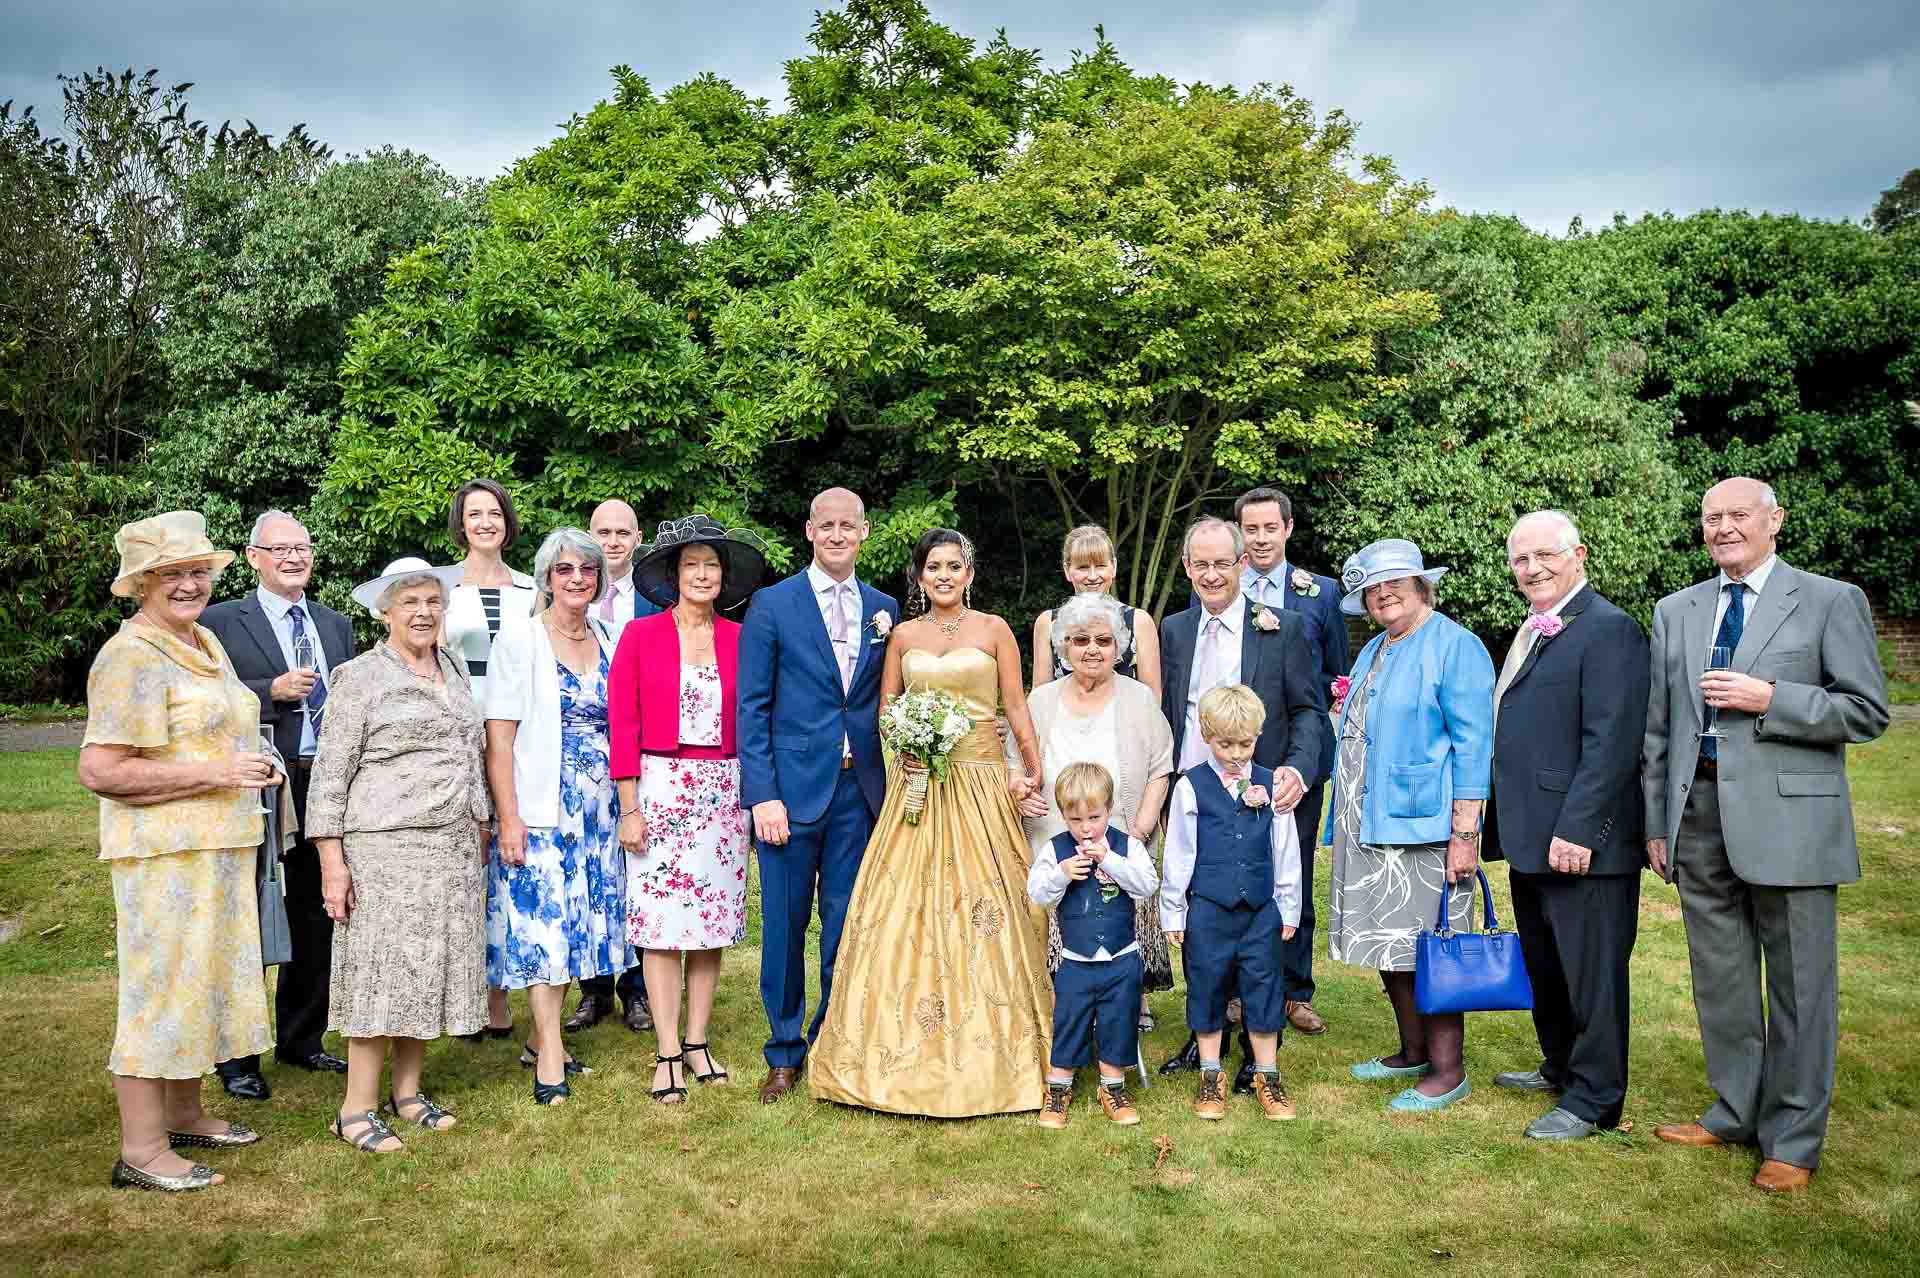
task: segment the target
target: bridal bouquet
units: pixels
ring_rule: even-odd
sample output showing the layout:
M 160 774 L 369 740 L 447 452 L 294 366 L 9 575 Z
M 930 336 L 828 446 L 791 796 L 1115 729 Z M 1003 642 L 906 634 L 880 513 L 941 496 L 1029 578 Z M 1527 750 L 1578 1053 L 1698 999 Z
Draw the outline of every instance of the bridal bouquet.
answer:
M 878 723 L 883 742 L 898 755 L 917 761 L 923 767 L 909 771 L 904 815 L 908 824 L 917 825 L 924 811 L 930 774 L 944 782 L 948 775 L 948 757 L 956 745 L 973 730 L 973 724 L 960 701 L 953 694 L 935 689 L 910 689 L 894 699 Z

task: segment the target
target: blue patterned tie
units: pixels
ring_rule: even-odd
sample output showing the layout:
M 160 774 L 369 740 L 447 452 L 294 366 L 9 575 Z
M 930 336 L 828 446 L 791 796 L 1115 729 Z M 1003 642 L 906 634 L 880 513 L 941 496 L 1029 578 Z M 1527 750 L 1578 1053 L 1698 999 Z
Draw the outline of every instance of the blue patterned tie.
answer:
M 297 662 L 316 671 L 316 679 L 307 696 L 305 703 L 316 740 L 320 730 L 324 706 L 328 696 L 324 678 L 320 676 L 316 645 L 307 633 L 304 609 L 297 604 L 290 607 L 289 614 L 292 624 L 294 648 Z
M 1744 600 L 1745 586 L 1736 582 L 1728 585 L 1730 593 L 1728 606 L 1722 619 L 1713 646 L 1727 649 L 1730 655 L 1738 650 L 1744 628 Z M 1717 761 L 1718 738 L 1706 737 L 1701 740 L 1701 754 L 1710 761 Z

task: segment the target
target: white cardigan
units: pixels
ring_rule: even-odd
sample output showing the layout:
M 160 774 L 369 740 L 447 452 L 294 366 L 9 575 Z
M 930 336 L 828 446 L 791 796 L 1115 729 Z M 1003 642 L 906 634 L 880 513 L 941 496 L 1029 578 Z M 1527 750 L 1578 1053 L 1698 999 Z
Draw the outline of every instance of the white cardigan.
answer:
M 492 646 L 483 710 L 486 719 L 518 722 L 514 743 L 514 788 L 520 819 L 528 829 L 552 828 L 558 824 L 562 732 L 557 659 L 546 628 L 536 616 L 504 619 Z M 603 654 L 610 663 L 624 622 L 608 623 L 596 617 L 587 618 Z

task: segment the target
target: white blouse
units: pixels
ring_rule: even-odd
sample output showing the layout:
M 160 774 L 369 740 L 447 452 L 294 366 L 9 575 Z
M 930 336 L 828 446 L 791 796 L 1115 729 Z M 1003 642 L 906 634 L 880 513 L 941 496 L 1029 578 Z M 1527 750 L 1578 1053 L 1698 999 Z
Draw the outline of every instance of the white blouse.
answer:
M 505 587 L 478 587 L 466 584 L 456 584 L 450 592 L 445 619 L 445 644 L 463 659 L 472 678 L 472 690 L 476 703 L 486 705 L 486 682 L 492 647 L 504 619 L 524 618 L 532 616 L 536 598 L 533 579 L 526 574 L 511 570 L 512 584 Z

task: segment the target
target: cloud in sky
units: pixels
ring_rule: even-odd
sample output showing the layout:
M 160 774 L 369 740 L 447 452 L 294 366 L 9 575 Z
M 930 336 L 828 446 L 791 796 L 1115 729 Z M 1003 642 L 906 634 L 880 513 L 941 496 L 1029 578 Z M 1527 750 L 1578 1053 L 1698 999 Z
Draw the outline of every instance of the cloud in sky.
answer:
M 1059 0 L 1044 6 L 934 0 L 935 18 L 983 42 L 999 27 L 1057 67 L 1091 43 L 1098 22 L 1135 69 L 1213 83 L 1288 82 L 1322 109 L 1341 108 L 1360 125 L 1361 149 L 1391 155 L 1404 175 L 1431 183 L 1441 204 L 1519 215 L 1538 228 L 1559 231 L 1576 215 L 1593 225 L 1621 212 L 1737 207 L 1855 220 L 1920 157 L 1920 7 L 1911 0 L 1718 0 L 1424 4 L 1398 0 L 1188 0 Z M 488 177 L 549 139 L 568 117 L 608 95 L 607 67 L 625 61 L 661 89 L 709 70 L 781 105 L 783 61 L 805 54 L 814 5 L 746 0 L 723 4 L 437 0 L 217 3 L 201 0 L 135 8 L 120 0 L 15 0 L 0 61 L 0 97 L 36 104 L 49 124 L 59 115 L 58 71 L 155 65 L 168 80 L 194 79 L 193 112 L 206 120 L 249 118 L 276 134 L 298 121 L 341 153 L 390 143 L 423 151 L 458 173 Z

